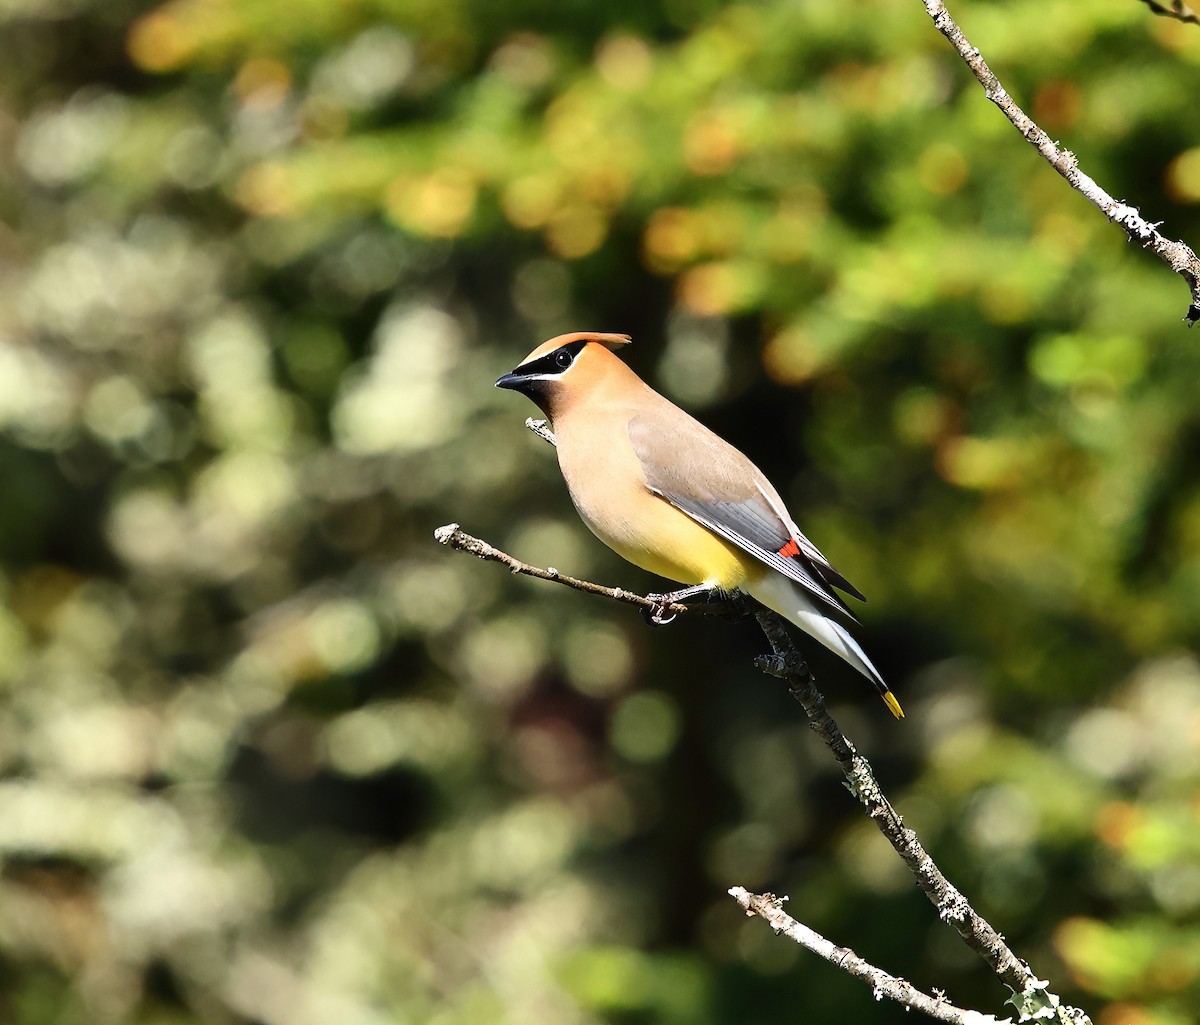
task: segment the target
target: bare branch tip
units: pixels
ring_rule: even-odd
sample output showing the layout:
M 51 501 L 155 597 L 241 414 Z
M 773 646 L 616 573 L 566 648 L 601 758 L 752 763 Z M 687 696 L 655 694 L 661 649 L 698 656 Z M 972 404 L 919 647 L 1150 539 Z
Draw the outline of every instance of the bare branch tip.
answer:
M 434 537 L 437 542 L 444 545 L 451 542 L 460 529 L 460 523 L 452 522 L 435 529 L 434 533 Z
M 530 417 L 525 420 L 525 427 L 539 437 L 553 446 L 556 446 L 556 438 L 547 420 Z
M 753 917 L 756 913 L 752 906 L 752 899 L 753 895 L 745 888 L 741 886 L 733 886 L 728 889 L 727 893 L 735 899 L 742 908 L 747 917 Z

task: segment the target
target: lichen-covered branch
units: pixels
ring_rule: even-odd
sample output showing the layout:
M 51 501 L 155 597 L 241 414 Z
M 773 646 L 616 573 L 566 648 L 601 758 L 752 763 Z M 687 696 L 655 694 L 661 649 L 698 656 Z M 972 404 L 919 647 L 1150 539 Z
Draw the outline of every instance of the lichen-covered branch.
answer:
M 802 705 L 812 727 L 836 759 L 852 792 L 908 867 L 943 921 L 954 928 L 969 948 L 977 953 L 1013 993 L 1011 1001 L 1022 1018 L 1038 1016 L 1049 1021 L 1082 1025 L 1090 1020 L 1079 1010 L 1061 1005 L 1058 997 L 1048 992 L 1046 983 L 1013 953 L 996 930 L 974 910 L 963 894 L 949 882 L 882 791 L 867 760 L 857 750 L 832 717 L 806 663 L 797 650 L 780 616 L 764 609 L 755 614 L 774 654 L 760 657 L 755 663 L 761 670 L 785 680 L 794 698 Z
M 1048 163 L 1077 191 L 1101 210 L 1109 220 L 1119 225 L 1131 241 L 1156 255 L 1187 282 L 1191 293 L 1191 301 L 1185 317 L 1189 326 L 1200 320 L 1200 259 L 1188 245 L 1161 235 L 1157 224 L 1146 221 L 1134 207 L 1113 197 L 1079 168 L 1075 155 L 1061 148 L 1021 109 L 1004 88 L 981 55 L 979 49 L 971 44 L 946 9 L 943 0 L 922 0 L 936 27 L 948 40 L 983 87 L 986 95 Z
M 750 916 L 756 915 L 764 919 L 776 933 L 784 935 L 858 979 L 870 985 L 876 999 L 888 998 L 910 1009 L 921 1012 L 936 1020 L 957 1025 L 1005 1025 L 994 1016 L 955 1006 L 940 993 L 926 994 L 905 980 L 898 978 L 871 964 L 848 948 L 839 946 L 784 912 L 782 906 L 785 899 L 770 893 L 754 894 L 741 887 L 733 887 L 728 891 Z

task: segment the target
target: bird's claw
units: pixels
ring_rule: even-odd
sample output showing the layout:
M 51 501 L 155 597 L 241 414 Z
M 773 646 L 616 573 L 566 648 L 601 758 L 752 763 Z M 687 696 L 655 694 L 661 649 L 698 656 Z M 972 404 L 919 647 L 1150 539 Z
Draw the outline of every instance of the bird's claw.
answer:
M 652 608 L 643 606 L 641 610 L 643 618 L 648 625 L 655 626 L 664 626 L 674 621 L 677 617 L 677 613 L 668 612 L 669 603 L 669 596 L 655 594 L 651 594 L 646 597 L 657 604 Z

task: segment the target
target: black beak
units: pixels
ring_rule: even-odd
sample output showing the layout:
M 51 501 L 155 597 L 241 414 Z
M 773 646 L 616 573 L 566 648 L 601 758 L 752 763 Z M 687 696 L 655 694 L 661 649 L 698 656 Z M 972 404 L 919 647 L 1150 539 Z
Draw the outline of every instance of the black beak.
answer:
M 495 382 L 495 387 L 506 389 L 519 391 L 525 380 L 525 376 L 515 372 L 511 372 L 501 377 Z

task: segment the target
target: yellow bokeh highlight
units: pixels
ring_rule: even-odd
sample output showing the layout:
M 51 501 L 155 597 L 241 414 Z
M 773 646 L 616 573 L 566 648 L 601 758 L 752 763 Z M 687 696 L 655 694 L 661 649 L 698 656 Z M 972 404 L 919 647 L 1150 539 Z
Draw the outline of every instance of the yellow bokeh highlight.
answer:
M 764 367 L 774 382 L 785 385 L 799 385 L 810 379 L 821 366 L 820 354 L 807 331 L 799 327 L 790 327 L 773 335 L 767 342 L 762 355 Z
M 947 440 L 938 450 L 936 464 L 944 479 L 960 487 L 979 490 L 989 490 L 1014 484 L 1019 478 L 1028 451 L 1012 439 L 971 437 L 964 436 Z
M 547 243 L 552 252 L 564 259 L 578 259 L 591 254 L 602 244 L 607 231 L 607 224 L 600 211 L 591 205 L 579 204 L 562 207 L 552 215 L 545 231 Z
M 127 50 L 132 61 L 145 70 L 155 72 L 170 71 L 184 64 L 195 48 L 195 39 L 189 36 L 180 20 L 174 15 L 171 5 L 154 11 L 134 22 L 129 32 L 127 40 Z
M 725 261 L 708 263 L 688 270 L 679 279 L 677 292 L 680 303 L 692 313 L 702 316 L 722 315 L 749 307 L 757 298 L 760 292 L 758 269 L 748 264 Z
M 268 58 L 256 58 L 246 62 L 239 70 L 234 83 L 239 99 L 243 106 L 260 111 L 270 110 L 282 105 L 291 88 L 293 78 L 287 67 L 280 61 Z
M 1196 63 L 1200 49 L 1196 45 L 1196 34 L 1194 26 L 1173 18 L 1161 17 L 1153 19 L 1148 28 L 1157 43 L 1164 49 L 1170 51 L 1175 55 L 1185 57 L 1191 56 Z
M 595 62 L 598 73 L 608 84 L 621 91 L 633 91 L 646 86 L 653 72 L 653 56 L 647 45 L 637 37 L 625 34 L 619 34 L 604 39 L 597 49 Z
M 703 111 L 690 118 L 684 137 L 684 155 L 688 168 L 697 175 L 708 176 L 720 174 L 728 170 L 743 150 L 737 129 L 729 117 L 716 112 Z
M 236 182 L 235 191 L 237 202 L 248 212 L 257 216 L 272 217 L 286 216 L 296 210 L 296 197 L 293 175 L 282 164 L 272 161 L 266 161 L 249 167 Z
M 656 211 L 649 219 L 643 238 L 643 256 L 645 264 L 651 271 L 662 274 L 672 273 L 696 257 L 700 250 L 702 239 L 701 227 L 694 212 L 680 207 L 667 207 Z
M 896 400 L 894 412 L 894 425 L 897 436 L 909 444 L 914 446 L 935 444 L 939 439 L 947 435 L 956 427 L 961 416 L 957 407 L 951 400 L 928 388 L 916 387 L 908 390 Z
M 576 191 L 584 198 L 600 206 L 610 209 L 616 208 L 626 197 L 631 187 L 631 177 L 627 171 L 615 165 L 594 162 L 577 173 L 572 191 Z
M 454 168 L 419 177 L 403 177 L 395 179 L 386 190 L 385 202 L 388 212 L 397 223 L 419 234 L 433 237 L 454 238 L 462 234 L 474 210 L 478 188 L 470 176 Z
M 1185 151 L 1174 158 L 1168 166 L 1165 173 L 1165 183 L 1168 194 L 1178 203 L 1200 203 L 1200 147 L 1195 147 Z
M 560 200 L 561 191 L 557 177 L 547 173 L 538 173 L 522 176 L 509 183 L 504 189 L 501 196 L 501 205 L 506 217 L 516 227 L 526 229 L 542 228 L 549 220 Z
M 1141 825 L 1145 818 L 1144 812 L 1136 806 L 1126 801 L 1112 801 L 1103 805 L 1097 814 L 1095 824 L 1096 835 L 1108 846 L 1117 849 L 1124 849 L 1128 844 L 1131 836 Z
M 576 93 L 568 92 L 550 104 L 544 116 L 545 136 L 553 155 L 565 166 L 581 166 L 591 162 L 593 154 L 602 151 L 612 142 L 595 111 L 586 101 L 584 97 Z

